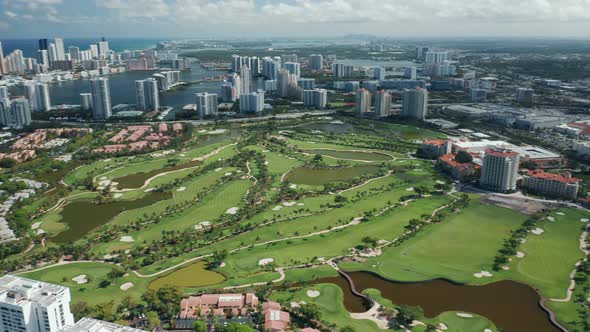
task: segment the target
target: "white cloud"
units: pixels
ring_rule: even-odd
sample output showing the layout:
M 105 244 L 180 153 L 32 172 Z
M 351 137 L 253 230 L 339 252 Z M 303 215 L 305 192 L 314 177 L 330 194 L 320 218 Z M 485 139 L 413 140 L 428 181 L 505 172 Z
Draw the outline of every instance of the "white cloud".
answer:
M 11 11 L 6 10 L 5 12 L 4 10 L 4 15 L 5 15 L 10 18 L 14 18 L 18 16 L 17 14 Z
M 444 20 L 525 21 L 562 21 L 590 19 L 590 0 L 297 0 L 290 2 L 283 0 L 272 1 L 258 6 L 254 0 L 97 0 L 97 5 L 108 9 L 121 18 L 149 19 L 162 18 L 171 21 L 183 20 L 198 23 L 271 23 L 350 23 L 373 22 L 394 23 L 399 21 Z M 59 1 L 57 0 L 36 0 L 40 1 Z

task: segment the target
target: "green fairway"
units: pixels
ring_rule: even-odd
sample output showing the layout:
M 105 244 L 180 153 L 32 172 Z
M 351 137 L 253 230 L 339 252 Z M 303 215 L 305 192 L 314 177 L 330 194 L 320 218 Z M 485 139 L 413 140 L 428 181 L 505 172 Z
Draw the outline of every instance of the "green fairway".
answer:
M 185 288 L 190 287 L 195 288 L 219 284 L 225 280 L 224 276 L 218 273 L 206 269 L 206 262 L 199 262 L 187 266 L 152 281 L 149 285 L 149 289 L 157 289 L 169 285 Z

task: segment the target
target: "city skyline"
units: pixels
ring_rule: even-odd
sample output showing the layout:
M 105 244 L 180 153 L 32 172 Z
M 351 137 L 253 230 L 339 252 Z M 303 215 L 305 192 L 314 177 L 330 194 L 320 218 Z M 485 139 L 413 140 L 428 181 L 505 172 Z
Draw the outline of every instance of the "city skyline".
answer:
M 165 37 L 169 38 L 226 37 L 244 38 L 256 34 L 261 37 L 298 36 L 337 36 L 355 33 L 402 37 L 469 36 L 540 36 L 583 37 L 590 26 L 590 3 L 575 0 L 559 1 L 529 1 L 513 2 L 505 0 L 485 1 L 481 0 L 425 1 L 419 2 L 393 1 L 385 4 L 376 0 L 361 1 L 357 0 L 282 0 L 278 1 L 262 0 L 231 0 L 221 1 L 199 0 L 111 0 L 105 1 L 85 0 L 81 1 L 65 0 L 0 0 L 0 31 L 5 38 L 38 38 L 38 31 L 47 31 L 65 38 L 86 37 L 105 35 L 124 37 Z

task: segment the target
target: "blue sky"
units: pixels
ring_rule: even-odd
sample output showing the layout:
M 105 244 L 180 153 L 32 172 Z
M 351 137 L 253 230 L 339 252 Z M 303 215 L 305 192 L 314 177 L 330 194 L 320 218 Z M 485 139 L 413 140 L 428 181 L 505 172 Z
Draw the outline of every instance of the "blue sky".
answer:
M 586 37 L 590 27 L 590 0 L 367 0 L 0 0 L 0 38 L 36 38 L 44 36 L 81 37 L 93 37 L 101 35 L 112 37 L 148 37 L 152 38 L 169 37 L 223 37 L 332 36 L 359 33 L 367 33 L 390 36 L 549 36 Z

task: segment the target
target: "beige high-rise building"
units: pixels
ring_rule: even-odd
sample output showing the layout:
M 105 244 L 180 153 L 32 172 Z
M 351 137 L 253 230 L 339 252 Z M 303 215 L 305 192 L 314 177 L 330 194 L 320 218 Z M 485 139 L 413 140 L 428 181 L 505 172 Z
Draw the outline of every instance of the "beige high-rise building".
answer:
M 356 112 L 359 114 L 365 114 L 371 112 L 371 93 L 369 90 L 363 89 L 359 89 L 356 94 Z
M 481 171 L 480 186 L 486 189 L 504 193 L 514 191 L 516 190 L 516 185 L 520 158 L 518 153 L 507 149 L 494 148 L 486 150 Z

